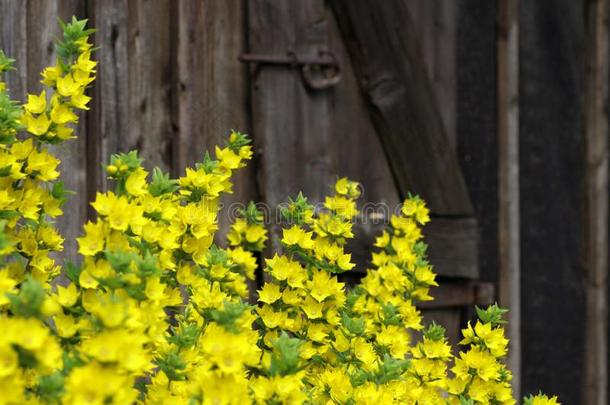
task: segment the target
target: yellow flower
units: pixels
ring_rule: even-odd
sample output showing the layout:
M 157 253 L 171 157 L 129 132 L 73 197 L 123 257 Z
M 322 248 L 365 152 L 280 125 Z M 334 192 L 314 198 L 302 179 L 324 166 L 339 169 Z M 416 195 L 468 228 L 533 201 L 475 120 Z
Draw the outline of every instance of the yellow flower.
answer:
M 126 180 L 125 187 L 128 193 L 134 196 L 140 196 L 146 194 L 148 191 L 146 180 L 148 173 L 142 168 L 139 167 L 131 173 Z
M 87 73 L 94 72 L 94 69 L 97 64 L 97 62 L 91 60 L 91 51 L 86 51 L 81 53 L 78 57 L 76 62 L 73 66 L 73 69 L 82 71 Z
M 307 296 L 303 302 L 301 308 L 305 314 L 309 319 L 317 319 L 322 318 L 323 303 L 318 302 L 310 296 Z
M 65 97 L 69 97 L 77 94 L 80 90 L 80 84 L 76 82 L 71 74 L 68 74 L 64 76 L 57 78 L 57 90 L 59 94 Z
M 403 204 L 402 213 L 407 216 L 414 217 L 416 221 L 423 225 L 430 221 L 429 210 L 426 206 L 424 202 L 421 198 L 417 197 L 407 198 Z
M 79 253 L 85 256 L 93 256 L 104 249 L 105 239 L 106 233 L 104 223 L 99 221 L 95 223 L 89 221 L 84 226 L 85 236 L 77 238 L 76 239 L 79 245 Z
M 25 113 L 22 120 L 26 127 L 28 132 L 38 136 L 44 135 L 48 130 L 51 124 L 51 120 L 49 120 L 48 116 L 44 112 L 36 117 L 34 117 L 29 113 Z
M 263 305 L 263 307 L 257 309 L 257 311 L 262 320 L 268 328 L 275 328 L 279 325 L 282 320 L 283 316 L 280 312 L 275 312 L 270 305 Z
M 51 119 L 54 123 L 59 124 L 64 124 L 69 123 L 76 122 L 78 119 L 77 115 L 73 112 L 71 108 L 65 104 L 58 103 L 54 105 L 51 111 Z
M 75 367 L 66 378 L 65 386 L 66 392 L 64 403 L 76 405 L 88 403 L 95 404 L 103 404 L 108 398 L 114 396 L 117 401 L 117 392 L 130 386 L 128 377 L 120 372 L 113 366 L 103 366 L 96 362 L 91 362 L 80 367 Z M 131 400 L 127 397 L 123 403 L 132 403 L 135 397 Z M 92 384 L 91 381 L 103 381 L 103 384 Z
M 320 379 L 323 385 L 328 388 L 330 392 L 330 396 L 335 403 L 346 403 L 351 397 L 353 389 L 349 377 L 340 370 L 327 370 L 321 375 Z
M 464 337 L 460 344 L 468 344 L 470 343 L 481 344 L 490 351 L 493 356 L 497 357 L 501 357 L 505 355 L 507 350 L 508 340 L 504 336 L 504 332 L 502 328 L 492 328 L 492 325 L 488 323 L 482 323 L 478 320 L 474 328 L 468 322 L 468 327 L 462 330 L 463 337 Z
M 335 185 L 335 190 L 339 195 L 346 196 L 350 198 L 358 198 L 360 194 L 359 185 L 357 182 L 353 182 L 344 177 L 338 180 Z
M 26 171 L 31 174 L 37 174 L 38 178 L 43 181 L 50 181 L 59 177 L 59 173 L 56 169 L 59 164 L 59 160 L 44 149 L 39 152 L 37 150 L 33 150 L 29 155 L 27 161 L 27 166 Z
M 333 276 L 332 279 L 326 271 L 321 270 L 319 271 L 314 271 L 312 279 L 308 286 L 309 286 L 311 295 L 316 301 L 321 302 L 335 293 L 341 286 Z
M 78 326 L 75 320 L 72 316 L 68 315 L 64 315 L 63 313 L 58 313 L 54 318 L 54 322 L 57 332 L 59 336 L 65 338 L 69 338 L 75 335 L 78 331 Z
M 321 323 L 313 323 L 308 326 L 307 332 L 307 337 L 312 341 L 320 343 L 324 343 L 328 334 L 327 329 L 325 325 Z
M 471 372 L 474 373 L 484 381 L 487 381 L 491 379 L 497 379 L 500 367 L 495 358 L 490 353 L 483 351 L 477 347 L 472 347 L 467 353 L 461 352 L 460 357 L 455 359 L 455 365 L 451 370 L 458 376 L 464 376 L 471 375 Z
M 61 67 L 57 65 L 54 66 L 45 68 L 41 74 L 43 78 L 42 83 L 48 86 L 54 86 L 61 73 Z
M 28 102 L 24 105 L 24 109 L 30 113 L 35 114 L 41 114 L 46 108 L 46 92 L 44 89 L 38 96 L 30 94 L 28 94 Z
M 296 225 L 295 225 L 290 228 L 283 230 L 283 235 L 282 242 L 288 246 L 297 245 L 304 249 L 311 249 L 314 243 L 312 239 L 312 232 L 305 232 L 303 229 Z
M 548 397 L 547 395 L 539 394 L 538 395 L 532 396 L 529 397 L 525 399 L 525 404 L 528 405 L 561 405 L 558 401 L 558 400 L 557 396 Z
M 80 91 L 72 96 L 70 100 L 70 104 L 74 107 L 83 110 L 89 110 L 89 107 L 86 105 L 91 101 L 91 97 L 88 96 L 84 94 L 84 89 L 81 89 Z
M 10 345 L 6 344 L 0 344 L 0 378 L 8 376 L 16 372 L 18 365 L 18 357 L 17 353 Z
M 278 285 L 273 283 L 265 283 L 263 289 L 258 290 L 259 296 L 258 300 L 264 303 L 271 304 L 275 302 L 281 298 L 282 294 L 280 290 Z
M 83 296 L 83 305 L 85 309 L 102 321 L 105 326 L 112 328 L 120 326 L 127 317 L 127 302 L 123 299 L 114 295 L 98 293 L 91 291 L 87 291 Z
M 35 351 L 42 348 L 49 335 L 48 329 L 40 322 L 31 318 L 26 320 L 17 320 L 13 323 L 14 331 L 18 334 L 13 342 L 13 343 L 31 351 Z
M 220 165 L 230 170 L 236 169 L 240 167 L 241 161 L 240 155 L 235 154 L 229 147 L 222 149 L 216 146 L 215 150 L 217 159 L 220 160 Z
M 60 285 L 57 286 L 57 300 L 62 306 L 67 307 L 73 307 L 79 297 L 79 293 L 76 288 L 75 284 L 71 283 L 65 288 Z

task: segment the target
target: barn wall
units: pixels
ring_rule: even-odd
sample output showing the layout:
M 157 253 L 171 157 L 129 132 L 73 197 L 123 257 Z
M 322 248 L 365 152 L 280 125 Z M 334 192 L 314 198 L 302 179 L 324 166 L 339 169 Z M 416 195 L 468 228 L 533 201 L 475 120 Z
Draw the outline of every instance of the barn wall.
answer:
M 585 310 L 583 246 L 584 170 L 584 107 L 583 100 L 584 78 L 584 25 L 583 2 L 567 0 L 554 2 L 522 2 L 520 16 L 521 41 L 520 56 L 520 129 L 521 211 L 523 318 L 523 363 L 527 365 L 523 372 L 523 388 L 525 392 L 535 392 L 539 389 L 560 395 L 564 403 L 580 403 L 582 396 L 584 349 Z
M 332 9 L 324 0 L 310 0 L 296 14 L 291 3 L 280 0 L 183 1 L 157 0 L 0 0 L 0 47 L 17 60 L 18 71 L 8 74 L 8 82 L 17 100 L 39 89 L 38 71 L 54 59 L 52 41 L 58 32 L 56 18 L 87 17 L 97 30 L 95 37 L 100 62 L 91 110 L 81 116 L 78 139 L 58 149 L 67 187 L 76 191 L 58 224 L 66 238 L 66 259 L 76 259 L 75 237 L 81 234 L 81 223 L 93 214 L 88 205 L 96 190 L 108 187 L 101 168 L 111 154 L 138 148 L 150 169 L 157 165 L 177 176 L 234 128 L 252 135 L 257 155 L 249 168 L 240 172 L 235 180 L 235 193 L 223 202 L 256 200 L 276 203 L 302 189 L 318 202 L 336 177 L 346 175 L 363 183 L 364 202 L 383 202 L 393 208 L 401 198 L 377 130 L 369 115 L 370 105 Z M 582 403 L 585 387 L 585 327 L 587 271 L 586 218 L 590 227 L 596 221 L 586 215 L 585 71 L 587 24 L 584 7 L 595 0 L 521 1 L 519 15 L 520 42 L 519 57 L 521 252 L 523 393 L 546 391 L 560 395 L 563 403 Z M 498 172 L 496 96 L 497 3 L 477 0 L 403 0 L 414 22 L 413 29 L 446 133 L 460 166 L 476 218 L 478 233 L 478 263 L 474 275 L 451 268 L 451 255 L 434 258 L 452 291 L 467 296 L 473 292 L 468 277 L 496 283 L 498 260 Z M 281 52 L 294 45 L 305 53 L 324 47 L 338 56 L 342 64 L 342 81 L 334 88 L 321 92 L 305 90 L 299 72 L 284 67 L 256 69 L 237 60 L 241 52 Z M 455 296 L 439 290 L 440 304 L 428 314 L 450 326 L 450 338 L 455 341 L 473 300 L 443 306 L 443 297 Z M 351 247 L 358 264 L 366 267 L 368 249 L 380 226 L 369 223 L 358 226 L 363 239 Z M 230 219 L 221 216 L 222 228 L 225 232 Z

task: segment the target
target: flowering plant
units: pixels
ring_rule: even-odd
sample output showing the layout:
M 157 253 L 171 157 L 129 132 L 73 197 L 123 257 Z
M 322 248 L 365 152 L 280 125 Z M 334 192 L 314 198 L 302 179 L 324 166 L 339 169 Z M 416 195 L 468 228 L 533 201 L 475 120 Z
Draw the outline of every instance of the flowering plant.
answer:
M 511 374 L 503 363 L 508 343 L 502 327 L 503 310 L 495 305 L 478 311 L 478 320 L 463 330 L 462 350 L 455 356 L 440 325 L 424 326 L 416 302 L 432 299 L 428 290 L 436 284 L 420 228 L 429 221 L 428 208 L 418 196 L 409 197 L 376 242 L 371 265 L 360 285 L 349 290 L 336 276 L 355 267 L 344 247 L 353 234 L 351 221 L 357 214 L 358 183 L 339 178 L 320 213 L 300 194 L 283 207 L 282 251 L 264 260 L 265 285 L 258 292 L 258 304 L 248 305 L 248 280 L 253 280 L 258 260 L 268 238 L 261 213 L 252 202 L 240 214 L 227 236 L 226 249 L 214 244 L 221 195 L 232 192 L 231 175 L 253 156 L 249 138 L 239 132 L 230 133 L 227 143 L 176 180 L 159 170 L 146 171 L 136 151 L 113 155 L 105 171 L 115 184 L 114 192 L 98 193 L 92 205 L 98 217 L 85 225 L 78 242 L 82 263 L 58 265 L 52 253 L 62 251 L 63 239 L 53 225 L 68 194 L 59 178 L 58 160 L 47 147 L 72 138 L 78 110 L 86 110 L 90 98 L 84 93 L 96 76 L 86 21 L 73 20 L 62 25 L 63 39 L 57 43 L 57 63 L 42 72 L 43 91 L 30 95 L 23 106 L 10 99 L 5 83 L 0 81 L 0 335 L 0 404 L 46 403 L 85 404 L 230 404 L 253 403 L 367 404 L 380 403 L 437 404 L 514 404 L 510 386 Z M 524 404 L 558 404 L 556 398 L 539 395 L 526 398 Z M 0 51 L 0 75 L 12 68 L 12 60 Z

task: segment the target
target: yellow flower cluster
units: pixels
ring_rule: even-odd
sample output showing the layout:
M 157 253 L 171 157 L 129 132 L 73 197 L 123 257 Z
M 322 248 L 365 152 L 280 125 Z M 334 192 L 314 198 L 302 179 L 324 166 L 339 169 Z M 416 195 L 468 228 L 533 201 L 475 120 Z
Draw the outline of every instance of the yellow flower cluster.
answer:
M 0 404 L 345 404 L 513 404 L 509 372 L 502 362 L 508 344 L 501 326 L 503 310 L 495 306 L 478 311 L 479 320 L 462 331 L 465 350 L 454 357 L 441 326 L 434 324 L 425 327 L 416 303 L 432 299 L 428 290 L 436 284 L 420 228 L 429 221 L 429 212 L 421 198 L 410 196 L 375 244 L 378 249 L 372 256 L 372 265 L 360 285 L 349 290 L 336 276 L 355 267 L 346 245 L 354 236 L 352 224 L 358 212 L 359 185 L 343 177 L 336 182 L 334 195 L 326 198 L 319 212 L 300 194 L 282 209 L 281 250 L 266 259 L 261 258 L 268 237 L 263 215 L 252 202 L 242 210 L 227 235 L 227 243 L 217 240 L 219 199 L 232 190 L 231 175 L 253 156 L 248 137 L 233 131 L 226 145 L 175 180 L 157 168 L 148 173 L 136 151 L 114 155 L 105 170 L 116 185 L 114 191 L 98 193 L 92 205 L 98 218 L 85 224 L 83 236 L 77 239 L 82 263 L 57 265 L 50 253 L 62 250 L 63 239 L 53 227 L 52 219 L 60 215 L 65 193 L 57 169 L 59 162 L 44 146 L 72 138 L 77 109 L 86 109 L 89 98 L 84 91 L 96 76 L 85 21 L 62 24 L 63 40 L 57 44 L 58 64 L 43 71 L 44 89 L 21 106 L 9 98 L 4 82 L 0 82 L 0 319 Z M 261 276 L 266 280 L 254 305 L 248 304 L 248 281 L 255 279 L 259 261 L 265 265 Z M 523 399 L 529 405 L 558 404 L 557 399 L 540 394 Z M 12 61 L 0 52 L 0 74 L 10 69 Z

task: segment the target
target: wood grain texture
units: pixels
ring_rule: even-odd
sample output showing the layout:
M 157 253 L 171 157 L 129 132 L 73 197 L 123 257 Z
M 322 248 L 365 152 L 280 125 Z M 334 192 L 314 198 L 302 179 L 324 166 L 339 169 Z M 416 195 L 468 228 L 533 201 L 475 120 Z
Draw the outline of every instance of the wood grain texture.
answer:
M 137 0 L 127 2 L 128 17 L 127 24 L 127 55 L 129 59 L 125 62 L 128 68 L 128 99 L 129 123 L 127 127 L 126 137 L 120 140 L 120 151 L 136 149 L 149 167 L 157 166 L 166 171 L 171 170 L 171 153 L 173 134 L 171 108 L 172 71 L 171 48 L 171 22 L 173 3 L 169 0 Z
M 404 0 L 411 17 L 420 45 L 422 58 L 424 62 L 429 79 L 432 85 L 436 101 L 446 133 L 451 144 L 455 149 L 457 132 L 456 123 L 457 83 L 456 77 L 457 71 L 456 59 L 458 10 L 459 2 L 452 0 L 430 0 L 426 1 L 412 0 Z
M 259 172 L 260 187 L 263 200 L 272 207 L 301 191 L 314 203 L 320 202 L 330 189 L 336 177 L 329 114 L 330 108 L 329 91 L 312 92 L 305 87 L 297 70 L 281 66 L 262 66 L 253 69 L 251 79 L 253 132 L 257 152 L 262 166 Z M 249 30 L 249 53 L 284 54 L 290 51 L 305 56 L 316 56 L 318 52 L 327 48 L 328 31 L 323 1 L 290 2 L 279 0 L 255 0 L 248 2 Z M 280 228 L 274 222 L 271 226 L 273 249 L 280 249 L 277 234 Z
M 362 89 L 368 100 L 372 118 L 383 145 L 399 190 L 403 197 L 409 192 L 420 194 L 428 202 L 434 214 L 468 216 L 473 212 L 467 190 L 455 154 L 447 137 L 435 100 L 434 93 L 423 63 L 419 44 L 408 10 L 402 0 L 393 0 L 377 3 L 359 0 L 355 1 L 331 0 L 331 4 L 352 60 Z
M 8 57 L 15 59 L 15 66 L 16 70 L 8 72 L 5 75 L 8 89 L 11 96 L 14 100 L 24 101 L 27 85 L 27 2 L 23 1 L 4 0 L 0 0 L 0 16 L 2 16 L 2 24 L 0 28 L 0 47 Z
M 128 43 L 128 9 L 126 0 L 111 0 L 109 1 L 89 1 L 89 7 L 92 25 L 96 28 L 95 43 L 99 48 L 95 56 L 99 61 L 97 77 L 94 85 L 92 107 L 90 114 L 88 133 L 88 156 L 89 184 L 88 195 L 90 200 L 94 199 L 96 192 L 106 190 L 108 185 L 102 165 L 110 161 L 111 154 L 119 152 L 122 139 L 126 139 L 130 122 L 129 108 Z M 90 214 L 94 214 L 92 208 Z
M 428 245 L 428 258 L 434 267 L 434 271 L 439 275 L 472 279 L 477 278 L 479 274 L 478 255 L 478 232 L 477 221 L 473 218 L 433 218 L 423 231 L 425 240 Z
M 452 147 L 455 151 L 457 140 L 457 119 L 456 115 L 457 103 L 457 38 L 458 8 L 459 2 L 452 0 L 436 0 L 435 4 L 436 8 L 434 23 L 435 33 L 434 53 L 435 59 L 433 81 L 437 103 L 447 136 Z
M 478 0 L 461 0 L 458 7 L 457 36 L 457 108 L 456 112 L 457 126 L 457 154 L 475 211 L 479 229 L 479 256 L 480 278 L 485 281 L 497 282 L 498 252 L 498 205 L 497 184 L 498 162 L 497 136 L 491 135 L 497 132 L 496 115 L 496 89 L 497 19 L 496 2 L 482 2 Z
M 586 63 L 585 96 L 586 179 L 585 192 L 585 235 L 586 275 L 586 353 L 584 397 L 584 403 L 591 404 L 595 403 L 600 404 L 607 403 L 608 377 L 608 199 L 608 69 L 609 33 L 608 24 L 609 0 L 588 0 L 586 4 Z
M 368 113 L 366 102 L 360 90 L 348 52 L 342 40 L 336 20 L 331 11 L 327 9 L 330 49 L 338 58 L 341 64 L 342 78 L 338 85 L 330 90 L 331 113 L 329 117 L 336 156 L 334 169 L 337 176 L 341 177 L 345 176 L 361 184 L 362 194 L 357 204 L 362 211 L 362 216 L 354 226 L 355 238 L 349 242 L 347 248 L 351 254 L 357 270 L 361 270 L 360 275 L 364 275 L 364 270 L 370 265 L 371 249 L 375 239 L 383 230 L 391 213 L 398 211 L 401 202 L 384 151 Z
M 375 238 L 382 230 L 391 214 L 399 212 L 400 199 L 379 137 L 368 113 L 365 96 L 359 87 L 353 65 L 333 15 L 329 15 L 329 25 L 331 48 L 338 56 L 341 61 L 343 74 L 342 81 L 332 91 L 332 119 L 338 173 L 360 181 L 363 187 L 363 195 L 360 203 L 365 215 L 355 228 L 357 237 L 349 246 L 359 270 L 366 269 L 370 259 L 370 251 Z M 432 261 L 438 274 L 448 276 L 474 278 L 478 276 L 477 222 L 472 219 L 451 221 L 447 219 L 434 218 L 426 241 L 431 245 Z M 417 162 L 411 162 L 403 171 L 410 171 Z M 383 220 L 374 221 L 374 214 L 382 214 Z
M 584 207 L 585 174 L 584 111 L 585 44 L 584 1 L 557 0 L 551 3 L 523 1 L 519 4 L 520 57 L 519 78 L 519 115 L 520 185 L 522 308 L 522 363 L 527 366 L 522 369 L 522 393 L 534 393 L 540 390 L 558 395 L 565 404 L 583 404 L 585 344 L 585 318 Z
M 430 295 L 435 299 L 432 301 L 427 301 L 418 303 L 418 307 L 423 309 L 434 308 L 469 307 L 490 305 L 494 303 L 495 288 L 495 284 L 469 280 L 460 280 L 441 278 L 439 281 L 439 286 L 435 287 L 430 290 Z
M 175 132 L 172 166 L 175 175 L 181 175 L 186 167 L 201 161 L 206 150 L 213 154 L 213 146 L 224 144 L 232 128 L 250 134 L 249 95 L 247 76 L 247 66 L 238 60 L 239 55 L 245 51 L 246 32 L 245 1 L 208 1 L 202 2 L 184 1 L 177 4 L 176 39 L 176 75 L 173 89 L 175 116 L 174 128 Z M 225 207 L 220 216 L 220 229 L 217 239 L 220 244 L 224 245 L 224 237 L 232 220 L 231 215 L 234 211 L 233 203 L 246 203 L 257 198 L 255 175 L 255 161 L 251 161 L 248 167 L 239 170 L 234 177 L 234 194 L 223 198 L 222 202 Z
M 78 261 L 76 237 L 81 235 L 81 228 L 87 216 L 87 178 L 86 151 L 87 139 L 86 135 L 87 121 L 87 113 L 79 112 L 79 122 L 76 128 L 77 139 L 67 141 L 60 145 L 50 148 L 61 161 L 60 167 L 61 177 L 68 189 L 77 193 L 70 196 L 63 208 L 65 214 L 57 219 L 57 226 L 65 240 L 63 258 L 72 261 Z M 45 67 L 54 65 L 56 57 L 54 45 L 54 41 L 60 34 L 60 28 L 57 22 L 58 17 L 67 22 L 74 15 L 82 19 L 85 15 L 85 4 L 77 0 L 27 0 L 27 7 L 26 27 L 27 35 L 27 67 L 26 86 L 28 92 L 37 94 L 43 89 L 40 80 L 40 73 Z
M 91 112 L 92 121 L 89 127 L 90 155 L 94 156 L 89 165 L 95 183 L 90 192 L 90 196 L 99 188 L 106 189 L 106 182 L 100 165 L 108 163 L 111 154 L 136 149 L 145 161 L 145 167 L 150 168 L 157 166 L 166 171 L 171 170 L 171 154 L 173 137 L 171 96 L 173 67 L 171 49 L 172 7 L 169 0 L 144 0 L 130 1 L 120 0 L 104 1 L 92 0 L 90 4 L 93 24 L 97 29 L 96 45 L 100 46 L 97 57 L 100 61 L 98 79 L 95 85 L 95 102 Z
M 509 343 L 508 365 L 513 374 L 512 388 L 515 395 L 520 397 L 521 365 L 521 304 L 520 231 L 519 196 L 519 112 L 518 97 L 519 81 L 518 76 L 519 64 L 518 31 L 518 0 L 499 0 L 498 4 L 497 77 L 498 195 L 498 298 L 500 306 L 511 309 L 506 317 L 508 321 L 506 332 Z

